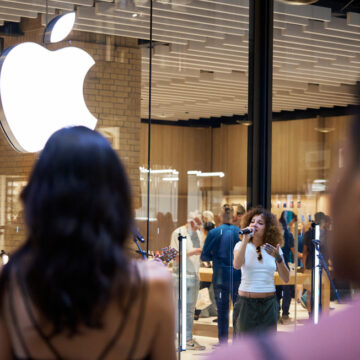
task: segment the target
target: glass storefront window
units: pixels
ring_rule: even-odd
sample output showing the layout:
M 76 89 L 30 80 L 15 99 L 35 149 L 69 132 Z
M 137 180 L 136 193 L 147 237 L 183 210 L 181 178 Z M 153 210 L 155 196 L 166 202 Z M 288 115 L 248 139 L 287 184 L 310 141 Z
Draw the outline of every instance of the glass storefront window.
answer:
M 278 288 L 278 293 L 282 298 L 282 309 L 279 316 L 285 315 L 280 330 L 288 326 L 296 326 L 297 321 L 287 319 L 290 298 L 290 315 L 301 321 L 309 318 L 308 311 L 313 311 L 308 300 L 316 292 L 310 282 L 312 265 L 307 260 L 305 264 L 302 256 L 310 257 L 313 235 L 311 231 L 314 222 L 321 222 L 321 249 L 327 264 L 331 268 L 326 244 L 331 232 L 331 222 L 329 204 L 329 194 L 332 175 L 341 165 L 341 144 L 344 139 L 351 115 L 349 115 L 352 105 L 356 105 L 355 88 L 359 73 L 357 62 L 359 31 L 353 21 L 357 9 L 348 7 L 336 2 L 321 1 L 315 5 L 292 6 L 283 1 L 275 3 L 273 85 L 272 167 L 272 211 L 279 219 L 283 214 L 285 232 L 290 231 L 295 238 L 294 254 L 288 249 L 292 273 L 298 271 L 293 295 L 288 291 L 288 287 Z M 324 270 L 323 275 L 323 312 L 329 312 L 330 284 Z M 300 257 L 297 266 L 294 265 L 294 256 Z M 296 214 L 297 222 L 292 221 Z
M 172 241 L 182 226 L 191 247 L 201 247 L 206 237 L 203 224 L 212 221 L 216 227 L 221 224 L 220 213 L 226 203 L 234 209 L 233 223 L 240 226 L 236 212 L 247 205 L 248 128 L 251 124 L 248 114 L 249 1 L 158 0 L 151 3 L 145 0 L 19 1 L 11 0 L 0 3 L 0 50 L 25 41 L 42 42 L 43 27 L 57 14 L 76 11 L 75 29 L 66 40 L 48 47 L 50 51 L 69 46 L 77 46 L 89 53 L 96 63 L 86 76 L 84 87 L 85 102 L 90 111 L 98 120 L 96 129 L 108 139 L 125 163 L 132 184 L 137 231 L 145 238 L 144 250 L 152 254 L 176 243 Z M 332 173 L 342 166 L 341 146 L 356 104 L 355 85 L 359 77 L 359 6 L 355 3 L 320 0 L 314 5 L 292 6 L 285 0 L 274 0 L 272 167 L 271 210 L 279 219 L 285 210 L 287 226 L 299 245 L 289 256 L 292 262 L 298 256 L 299 264 L 291 266 L 294 273 L 299 268 L 297 278 L 291 282 L 295 285 L 289 322 L 285 316 L 279 327 L 280 331 L 292 330 L 296 325 L 294 318 L 303 319 L 308 317 L 307 310 L 300 307 L 305 276 L 301 271 L 302 242 L 318 211 L 329 216 L 329 190 Z M 25 231 L 21 205 L 18 198 L 37 155 L 14 152 L 4 135 L 0 135 L 0 248 L 11 254 L 25 239 Z M 193 323 L 191 332 L 201 345 L 203 335 L 212 337 L 206 344 L 207 350 L 217 342 L 216 308 L 212 297 L 212 307 L 187 319 Z M 211 265 L 197 258 L 193 260 L 202 267 L 188 279 L 210 283 L 212 271 Z M 189 227 L 191 217 L 201 220 L 197 238 Z

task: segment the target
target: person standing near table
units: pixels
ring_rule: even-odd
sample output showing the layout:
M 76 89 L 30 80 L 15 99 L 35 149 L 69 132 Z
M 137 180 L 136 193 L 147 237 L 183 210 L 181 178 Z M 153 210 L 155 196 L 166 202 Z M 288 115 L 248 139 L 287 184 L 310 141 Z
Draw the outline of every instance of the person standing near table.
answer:
M 287 267 L 289 268 L 288 264 L 291 259 L 291 255 L 295 253 L 294 244 L 294 238 L 288 227 L 292 222 L 296 222 L 296 215 L 291 211 L 284 210 L 281 214 L 279 221 L 282 226 L 284 240 L 284 244 L 281 249 L 282 249 L 284 261 Z M 279 310 L 279 319 L 280 323 L 284 323 L 284 321 L 290 320 L 289 312 L 292 295 L 294 291 L 294 285 L 276 285 L 276 291 L 277 299 L 280 307 L 280 303 L 282 298 L 281 308 L 282 312 L 282 316 L 280 318 L 280 308 Z
M 179 235 L 181 235 L 186 244 L 186 274 L 182 274 L 186 277 L 187 299 L 186 297 L 187 307 L 186 319 L 187 321 L 186 332 L 187 348 L 191 350 L 205 350 L 205 346 L 198 343 L 193 337 L 193 328 L 195 309 L 199 291 L 200 281 L 200 255 L 202 251 L 202 247 L 203 243 L 201 239 L 200 228 L 202 224 L 201 219 L 201 214 L 195 212 L 191 212 L 185 225 L 179 227 L 172 232 L 170 246 L 180 252 Z M 173 272 L 175 287 L 175 291 L 176 301 L 178 298 L 178 274 L 179 264 L 178 259 L 173 262 Z
M 312 243 L 315 238 L 315 224 L 320 225 L 321 232 L 324 225 L 325 214 L 322 212 L 317 212 L 314 216 L 315 221 L 305 233 L 303 243 L 303 254 L 304 270 L 304 274 L 306 274 L 306 278 L 303 284 L 304 289 L 307 291 L 307 299 L 306 304 L 310 319 L 312 316 L 312 294 L 313 274 L 315 258 L 315 245 Z
M 239 239 L 239 228 L 231 223 L 233 216 L 233 209 L 229 204 L 223 205 L 221 216 L 222 220 L 222 225 L 210 231 L 206 239 L 201 256 L 201 261 L 213 261 L 213 273 L 212 282 L 214 289 L 216 303 L 218 315 L 218 336 L 219 342 L 228 342 L 229 315 L 229 293 L 234 304 L 237 296 L 237 292 L 241 279 L 241 271 L 233 269 L 233 250 L 236 243 Z
M 275 216 L 265 209 L 260 207 L 249 210 L 244 216 L 242 222 L 242 227 L 251 231 L 251 233 L 243 236 L 243 240 L 236 244 L 234 251 L 234 256 L 233 265 L 235 269 L 241 269 L 242 273 L 242 278 L 238 292 L 239 296 L 235 304 L 233 313 L 234 335 L 250 332 L 259 332 L 272 328 L 276 328 L 278 317 L 278 303 L 275 295 L 274 272 L 277 270 L 281 279 L 286 283 L 289 281 L 289 270 L 285 264 L 282 254 L 281 246 L 283 243 L 283 239 L 280 225 Z

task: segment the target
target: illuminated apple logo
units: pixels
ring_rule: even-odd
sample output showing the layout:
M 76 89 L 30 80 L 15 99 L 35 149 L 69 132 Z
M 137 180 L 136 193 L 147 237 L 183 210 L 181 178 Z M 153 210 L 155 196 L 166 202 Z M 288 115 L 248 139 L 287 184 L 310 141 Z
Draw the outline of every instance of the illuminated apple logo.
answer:
M 83 83 L 88 70 L 96 63 L 87 52 L 75 47 L 67 47 L 55 51 L 51 51 L 35 43 L 27 42 L 6 49 L 0 59 L 0 94 L 1 110 L 0 115 L 1 125 L 8 139 L 15 149 L 22 152 L 37 152 L 43 148 L 47 140 L 54 132 L 63 127 L 77 125 L 82 125 L 92 129 L 96 126 L 97 120 L 89 111 L 85 103 L 83 93 Z M 62 41 L 70 32 L 75 22 L 75 13 L 69 13 L 53 19 L 45 29 L 44 38 L 45 43 Z

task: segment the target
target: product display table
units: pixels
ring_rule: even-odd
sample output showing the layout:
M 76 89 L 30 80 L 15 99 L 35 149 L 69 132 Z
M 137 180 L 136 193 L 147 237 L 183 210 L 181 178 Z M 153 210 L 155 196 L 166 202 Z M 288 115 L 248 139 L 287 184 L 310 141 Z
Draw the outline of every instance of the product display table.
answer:
M 328 278 L 325 272 L 323 272 L 322 281 L 322 295 L 321 293 L 323 311 L 327 312 L 329 311 L 330 297 L 330 283 Z M 203 281 L 211 282 L 213 272 L 212 268 L 206 268 L 200 267 L 200 280 Z M 290 273 L 290 281 L 286 284 L 280 279 L 279 275 L 276 271 L 274 274 L 274 279 L 275 285 L 295 285 L 295 273 L 293 272 Z M 296 284 L 303 284 L 308 278 L 310 282 L 311 274 L 299 273 L 299 271 L 296 275 Z

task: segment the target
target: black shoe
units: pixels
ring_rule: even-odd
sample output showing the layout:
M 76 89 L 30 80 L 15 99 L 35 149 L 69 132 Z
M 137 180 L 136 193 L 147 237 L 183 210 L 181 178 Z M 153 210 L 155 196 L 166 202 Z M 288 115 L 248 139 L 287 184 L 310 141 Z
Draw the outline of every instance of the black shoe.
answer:
M 216 318 L 212 320 L 213 323 L 217 323 L 218 322 L 218 318 Z

